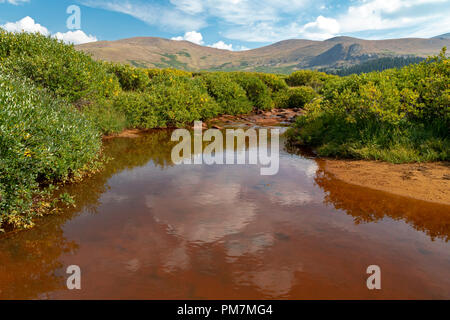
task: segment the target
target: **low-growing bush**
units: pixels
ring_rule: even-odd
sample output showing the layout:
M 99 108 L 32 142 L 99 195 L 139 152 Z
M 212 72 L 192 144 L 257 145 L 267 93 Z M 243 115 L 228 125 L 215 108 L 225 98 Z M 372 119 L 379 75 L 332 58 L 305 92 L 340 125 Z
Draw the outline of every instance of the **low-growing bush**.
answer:
M 255 73 L 255 75 L 263 81 L 266 86 L 270 89 L 273 94 L 278 92 L 284 90 L 288 89 L 288 85 L 286 84 L 285 80 L 280 77 L 279 76 L 274 74 L 260 73 Z
M 303 108 L 307 104 L 311 102 L 314 98 L 318 96 L 318 95 L 313 88 L 306 86 L 300 86 L 302 87 L 289 88 L 291 89 L 281 91 L 276 94 L 274 99 L 275 107 L 278 108 Z
M 148 91 L 141 93 L 127 92 L 129 93 L 123 93 L 116 98 L 114 104 L 115 108 L 125 113 L 129 126 L 137 128 L 175 127 L 188 125 L 197 120 L 206 120 L 217 116 L 220 112 L 221 108 L 214 99 L 209 96 L 207 90 L 203 85 L 200 79 L 195 79 L 181 76 L 169 75 L 162 75 L 153 77 Z
M 113 63 L 109 63 L 105 64 L 107 68 L 110 73 L 115 74 L 119 81 L 122 89 L 128 91 L 143 91 L 149 87 L 150 81 L 148 70 L 140 68 L 137 68 L 127 65 Z
M 292 87 L 303 86 L 309 86 L 316 90 L 316 91 L 320 91 L 325 82 L 331 79 L 336 78 L 336 76 L 330 75 L 323 72 L 316 71 L 310 70 L 301 70 L 293 73 L 289 76 L 285 80 L 288 85 Z
M 416 66 L 407 66 L 400 70 L 390 70 L 346 77 L 330 81 L 322 88 L 323 96 L 306 106 L 306 115 L 299 118 L 289 133 L 290 139 L 297 144 L 315 147 L 321 156 L 334 156 L 402 162 L 446 160 L 450 160 L 450 143 L 449 139 L 450 115 L 450 98 L 448 85 L 450 81 L 449 59 L 445 55 L 445 49 L 440 56 Z
M 248 99 L 245 90 L 231 79 L 231 77 L 224 73 L 206 73 L 201 75 L 200 79 L 204 84 L 208 91 L 209 95 L 217 101 L 221 108 L 220 113 L 233 115 L 244 114 L 248 113 L 252 111 L 252 105 Z
M 15 75 L 9 75 L 0 66 L 0 216 L 0 228 L 5 225 L 13 227 L 25 228 L 33 225 L 33 218 L 49 211 L 51 204 L 43 197 L 46 193 L 43 187 L 48 183 L 66 180 L 71 177 L 79 177 L 81 173 L 95 168 L 96 162 L 101 146 L 101 141 L 99 132 L 94 125 L 72 106 L 60 99 L 56 99 L 49 93 L 37 88 L 29 80 L 21 80 Z
M 48 89 L 57 96 L 66 98 L 70 102 L 76 102 L 80 100 L 94 100 L 105 97 L 111 97 L 118 94 L 120 90 L 120 86 L 116 77 L 108 72 L 102 63 L 94 61 L 90 56 L 74 49 L 73 45 L 67 45 L 55 39 L 38 34 L 24 33 L 9 33 L 0 29 L 0 59 L 5 67 L 16 74 L 30 79 L 39 86 Z
M 160 118 L 158 107 L 154 102 L 154 98 L 148 90 L 147 92 L 124 92 L 114 99 L 114 103 L 113 104 L 115 109 L 121 112 L 125 115 L 126 123 L 126 128 L 133 128 L 148 129 L 162 127 L 166 125 Z
M 147 71 L 150 78 L 151 79 L 155 77 L 164 76 L 175 76 L 188 77 L 192 77 L 193 73 L 187 71 L 169 68 L 165 69 L 148 69 Z
M 271 110 L 273 107 L 273 102 L 271 97 L 271 93 L 269 89 L 259 77 L 254 74 L 250 73 L 240 72 L 234 72 L 229 74 L 234 81 L 240 85 L 246 92 L 248 98 L 253 104 L 254 108 L 261 110 Z
M 81 111 L 86 117 L 89 120 L 94 124 L 101 133 L 107 135 L 117 133 L 119 133 L 128 127 L 128 123 L 124 113 L 118 109 L 114 107 L 113 100 L 105 99 L 100 100 L 94 103 L 84 106 Z M 121 92 L 118 97 L 122 96 Z

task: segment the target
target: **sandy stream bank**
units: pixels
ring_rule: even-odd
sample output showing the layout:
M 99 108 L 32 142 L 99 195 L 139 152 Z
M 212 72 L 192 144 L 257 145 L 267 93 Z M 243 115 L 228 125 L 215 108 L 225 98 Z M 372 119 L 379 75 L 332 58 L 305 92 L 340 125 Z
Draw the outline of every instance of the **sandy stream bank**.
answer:
M 337 179 L 347 183 L 382 191 L 398 195 L 431 202 L 450 205 L 450 163 L 442 162 L 428 163 L 396 164 L 374 161 L 360 161 L 340 160 L 318 159 L 319 166 L 323 171 Z

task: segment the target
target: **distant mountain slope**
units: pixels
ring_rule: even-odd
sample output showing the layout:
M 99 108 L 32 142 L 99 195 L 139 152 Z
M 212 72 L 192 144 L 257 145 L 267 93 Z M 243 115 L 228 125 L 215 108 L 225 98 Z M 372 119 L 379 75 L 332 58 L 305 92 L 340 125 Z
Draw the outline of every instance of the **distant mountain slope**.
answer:
M 345 76 L 353 74 L 357 74 L 366 73 L 374 71 L 381 71 L 389 69 L 397 68 L 401 68 L 408 65 L 412 64 L 416 64 L 421 62 L 426 59 L 422 57 L 414 57 L 386 57 L 375 59 L 369 60 L 353 66 L 340 68 L 338 69 L 328 68 L 318 69 L 321 71 L 331 74 L 335 74 L 341 76 Z
M 295 39 L 282 41 L 265 47 L 246 51 L 234 52 L 201 46 L 185 41 L 176 41 L 151 37 L 142 37 L 111 41 L 103 41 L 81 45 L 76 48 L 90 53 L 97 59 L 127 63 L 137 66 L 162 68 L 170 67 L 188 70 L 251 70 L 271 72 L 290 72 L 294 70 L 305 68 L 336 68 L 352 66 L 370 60 L 384 57 L 411 56 L 424 57 L 439 53 L 443 46 L 450 46 L 450 39 L 439 38 L 427 39 L 414 38 L 385 40 L 365 40 L 348 37 L 338 37 L 323 41 L 316 41 Z
M 447 34 L 444 34 L 434 37 L 434 39 L 450 39 L 450 33 L 445 33 Z

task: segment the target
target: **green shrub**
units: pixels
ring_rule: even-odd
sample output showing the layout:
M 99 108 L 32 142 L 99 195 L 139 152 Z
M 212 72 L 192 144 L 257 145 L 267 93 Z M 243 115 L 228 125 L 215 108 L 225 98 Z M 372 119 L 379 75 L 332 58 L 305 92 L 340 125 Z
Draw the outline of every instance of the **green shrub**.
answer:
M 284 90 L 288 89 L 288 85 L 286 84 L 285 80 L 278 76 L 274 74 L 260 73 L 255 73 L 255 75 L 263 81 L 266 86 L 270 89 L 273 94 L 278 92 Z
M 234 72 L 229 74 L 234 81 L 240 85 L 246 92 L 248 99 L 252 102 L 254 107 L 259 110 L 269 110 L 273 108 L 273 102 L 271 97 L 271 93 L 269 89 L 259 77 L 254 74 L 242 72 Z
M 231 77 L 224 73 L 207 73 L 201 75 L 201 80 L 208 91 L 209 95 L 215 99 L 221 108 L 220 113 L 233 115 L 244 114 L 248 113 L 252 111 L 252 105 L 248 99 L 245 90 L 236 83 L 232 81 Z
M 214 99 L 209 96 L 207 90 L 203 85 L 201 80 L 178 76 L 171 76 L 163 75 L 152 79 L 152 85 L 150 89 L 152 95 L 154 99 L 154 105 L 158 106 L 160 112 L 160 116 L 166 124 L 166 126 L 181 126 L 192 123 L 197 120 L 208 120 L 218 115 L 220 111 L 220 107 Z
M 318 91 L 321 89 L 325 82 L 331 79 L 336 78 L 336 76 L 326 74 L 326 73 L 310 70 L 301 70 L 293 73 L 286 78 L 286 82 L 289 86 L 293 87 L 302 86 L 309 86 Z
M 429 58 L 426 62 L 402 68 L 398 71 L 387 71 L 386 75 L 392 74 L 398 88 L 403 98 L 408 105 L 403 108 L 410 118 L 421 121 L 432 122 L 436 119 L 443 120 L 443 124 L 447 126 L 447 130 L 450 126 L 450 89 L 449 85 L 450 71 L 450 65 L 449 60 L 446 56 L 446 48 L 444 48 L 440 55 L 435 57 Z
M 105 65 L 107 66 L 109 72 L 116 75 L 120 83 L 122 89 L 128 91 L 143 91 L 149 87 L 150 81 L 149 74 L 146 69 L 132 67 L 128 65 L 110 63 Z
M 287 90 L 283 90 L 276 93 L 273 98 L 274 108 L 279 109 L 281 109 L 290 108 L 288 107 L 289 103 L 290 91 L 288 88 Z
M 125 113 L 129 126 L 137 128 L 175 127 L 188 125 L 197 120 L 206 120 L 217 116 L 220 112 L 220 106 L 208 94 L 206 89 L 200 80 L 174 75 L 161 75 L 153 77 L 148 91 L 141 93 L 124 93 L 120 95 L 115 99 L 114 106 Z
M 278 92 L 275 96 L 274 101 L 276 108 L 303 108 L 306 104 L 311 102 L 318 95 L 313 88 L 305 86 L 301 86 L 303 87 L 298 87 L 292 88 Z
M 114 99 L 114 108 L 124 114 L 126 119 L 126 126 L 129 128 L 136 128 L 147 129 L 161 127 L 165 126 L 167 124 L 160 119 L 158 107 L 154 105 L 154 100 L 150 92 L 146 92 L 124 92 Z
M 0 67 L 0 219 L 0 226 L 5 225 L 22 228 L 32 226 L 33 218 L 42 214 L 48 210 L 51 205 L 43 198 L 46 193 L 42 186 L 55 181 L 61 181 L 80 176 L 82 172 L 94 169 L 101 146 L 100 134 L 92 124 L 73 107 L 31 84 L 30 81 L 21 80 L 15 75 L 8 75 Z
M 82 111 L 86 118 L 90 120 L 97 128 L 100 132 L 107 135 L 110 134 L 119 133 L 127 128 L 128 124 L 125 116 L 123 112 L 113 106 L 113 101 L 104 99 L 92 104 L 83 107 Z
M 36 84 L 51 91 L 58 96 L 66 98 L 70 102 L 76 102 L 80 100 L 95 100 L 99 98 L 117 95 L 120 88 L 118 81 L 112 74 L 108 73 L 103 64 L 95 61 L 86 54 L 75 50 L 73 46 L 67 45 L 55 39 L 38 34 L 24 33 L 10 33 L 0 30 L 0 58 L 3 65 L 17 74 L 31 79 Z
M 298 118 L 289 134 L 291 141 L 301 145 L 308 145 L 317 148 L 320 155 L 382 160 L 394 162 L 449 160 L 450 154 L 449 128 L 450 124 L 450 104 L 448 83 L 450 83 L 449 61 L 445 56 L 445 50 L 440 56 L 419 65 L 408 66 L 400 70 L 390 70 L 329 80 L 322 89 L 323 97 L 314 101 L 306 106 L 306 115 Z
M 151 79 L 155 77 L 164 76 L 174 76 L 187 77 L 189 78 L 193 76 L 193 73 L 187 71 L 169 68 L 165 69 L 148 69 L 147 71 L 150 78 Z

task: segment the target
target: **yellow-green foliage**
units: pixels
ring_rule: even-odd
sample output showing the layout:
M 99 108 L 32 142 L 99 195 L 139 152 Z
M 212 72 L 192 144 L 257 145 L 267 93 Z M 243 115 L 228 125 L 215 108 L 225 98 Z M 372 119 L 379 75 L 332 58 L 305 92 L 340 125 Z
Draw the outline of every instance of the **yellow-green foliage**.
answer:
M 114 99 L 114 108 L 120 111 L 125 115 L 126 121 L 126 127 L 131 128 L 137 128 L 146 129 L 162 127 L 166 124 L 163 121 L 159 119 L 158 108 L 154 104 L 153 98 L 150 92 L 124 92 Z
M 84 115 L 96 126 L 98 130 L 104 134 L 110 134 L 119 133 L 127 128 L 127 120 L 124 113 L 120 110 L 114 107 L 114 100 L 106 99 L 101 99 L 94 103 L 84 106 L 81 110 Z M 116 98 L 121 97 L 124 93 L 121 92 Z
M 325 73 L 311 70 L 301 70 L 293 73 L 285 79 L 286 83 L 291 87 L 304 86 L 309 86 L 318 91 L 321 89 L 325 82 L 338 77 L 331 75 Z
M 0 220 L 0 228 L 5 225 L 13 227 L 30 227 L 33 223 L 32 219 L 48 211 L 52 204 L 45 200 L 46 191 L 41 186 L 56 181 L 63 181 L 84 171 L 92 169 L 101 147 L 101 141 L 99 132 L 92 123 L 88 120 L 72 106 L 60 99 L 56 99 L 49 93 L 37 88 L 29 81 L 20 79 L 15 75 L 10 75 L 0 66 Z
M 265 83 L 256 75 L 251 73 L 241 72 L 232 72 L 230 74 L 231 78 L 243 88 L 246 92 L 248 99 L 252 102 L 255 109 L 262 110 L 268 110 L 272 109 L 274 105 L 271 96 L 271 92 Z
M 306 86 L 302 86 L 300 87 L 296 87 L 285 90 L 280 91 L 275 95 L 274 102 L 276 108 L 302 108 L 313 100 L 318 95 L 315 90 L 310 87 Z
M 252 111 L 252 105 L 246 95 L 246 91 L 231 79 L 229 75 L 225 73 L 206 73 L 199 76 L 204 85 L 207 89 L 210 96 L 215 99 L 221 108 L 220 113 L 223 114 L 228 114 L 235 115 L 248 113 Z
M 213 73 L 192 73 L 171 69 L 165 69 L 161 70 L 153 69 L 146 70 L 129 67 L 114 66 L 114 72 L 119 78 L 124 92 L 115 97 L 113 105 L 115 109 L 125 114 L 127 121 L 127 126 L 135 128 L 148 128 L 184 126 L 196 120 L 206 120 L 221 114 L 243 114 L 251 112 L 253 108 L 266 110 L 273 107 L 271 96 L 272 91 L 281 90 L 287 86 L 283 81 L 272 75 L 265 77 L 261 74 L 253 73 L 236 73 L 228 74 L 219 72 Z M 140 85 L 129 85 L 131 79 L 140 77 L 131 76 L 137 72 L 141 72 L 143 81 L 139 81 Z M 265 79 L 266 83 L 271 83 L 272 90 L 260 79 Z M 144 72 L 148 73 L 149 83 L 145 80 Z
M 142 91 L 148 88 L 150 83 L 149 72 L 147 69 L 137 68 L 127 65 L 112 63 L 104 63 L 109 72 L 115 75 L 118 79 L 123 90 L 132 91 Z
M 256 76 L 263 81 L 266 86 L 270 89 L 273 94 L 278 92 L 284 90 L 288 89 L 288 85 L 286 83 L 282 78 L 277 75 L 273 74 L 259 73 L 254 73 L 255 77 Z
M 163 75 L 153 77 L 148 90 L 141 93 L 125 93 L 117 97 L 114 104 L 116 108 L 124 112 L 128 120 L 129 126 L 136 128 L 145 128 L 168 127 L 184 126 L 198 120 L 206 120 L 218 115 L 220 112 L 220 107 L 215 100 L 209 96 L 207 90 L 199 79 L 170 74 L 161 74 Z
M 400 70 L 392 70 L 332 79 L 326 83 L 322 90 L 323 96 L 306 106 L 307 114 L 299 118 L 290 133 L 291 139 L 297 143 L 316 147 L 320 154 L 326 156 L 339 156 L 369 159 L 379 159 L 394 162 L 449 160 L 450 154 L 449 132 L 450 124 L 450 101 L 449 94 L 450 72 L 449 60 L 445 55 L 445 49 L 440 56 L 423 63 L 406 67 Z
M 80 100 L 94 100 L 103 97 L 115 96 L 119 93 L 120 87 L 116 77 L 108 72 L 101 63 L 96 62 L 90 57 L 84 53 L 74 50 L 73 46 L 66 45 L 55 39 L 37 34 L 24 33 L 14 34 L 0 30 L 0 57 L 2 65 L 19 75 L 29 78 L 36 84 L 51 91 L 58 96 L 66 98 L 69 102 L 76 102 Z
M 168 68 L 169 69 L 148 69 L 147 71 L 150 78 L 153 78 L 159 76 L 175 76 L 188 77 L 192 77 L 193 75 L 191 72 L 180 70 Z

